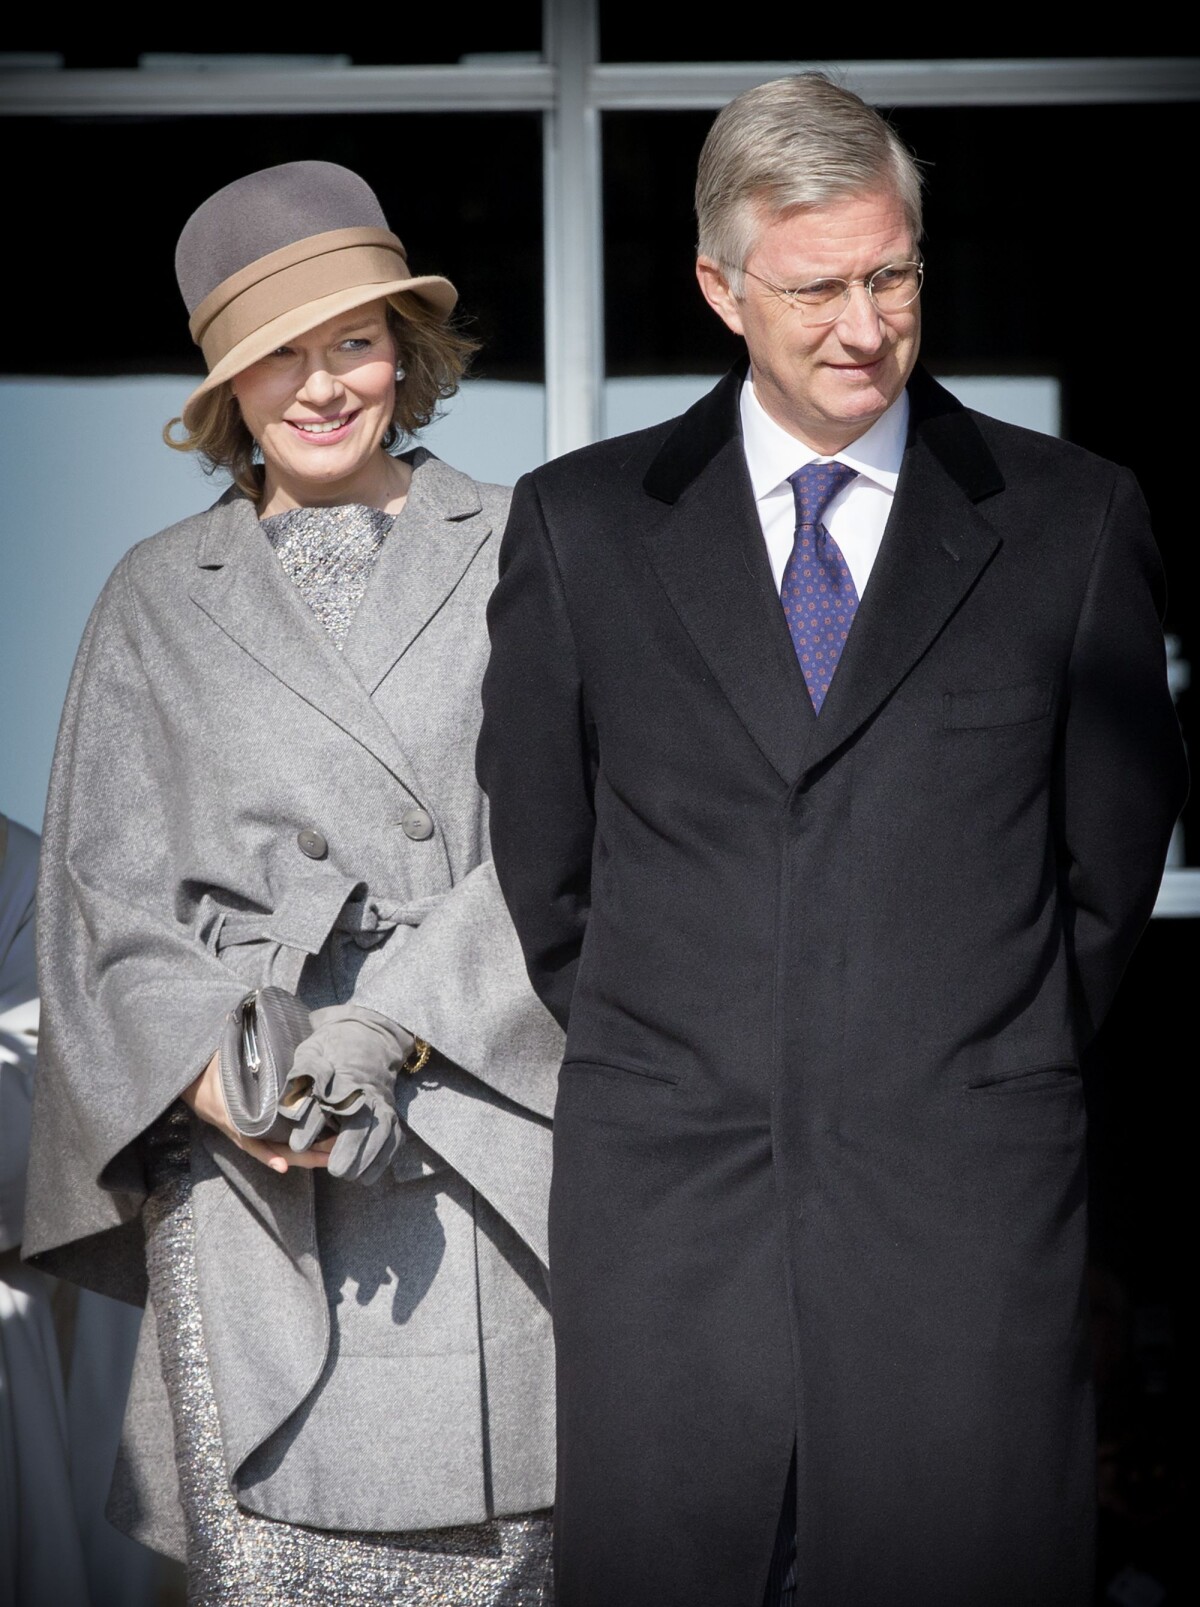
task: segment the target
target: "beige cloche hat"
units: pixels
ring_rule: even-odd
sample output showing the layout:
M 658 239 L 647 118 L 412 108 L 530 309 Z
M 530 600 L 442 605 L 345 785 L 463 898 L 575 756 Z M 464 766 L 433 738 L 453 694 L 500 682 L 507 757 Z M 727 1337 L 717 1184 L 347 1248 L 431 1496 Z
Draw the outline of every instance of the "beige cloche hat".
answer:
M 189 328 L 208 365 L 208 376 L 187 400 L 182 411 L 184 426 L 195 427 L 194 406 L 203 395 L 282 345 L 334 316 L 380 298 L 413 294 L 444 320 L 458 301 L 454 286 L 442 276 L 410 276 L 403 243 L 390 230 L 375 193 L 360 176 L 341 166 L 323 161 L 296 161 L 254 172 L 218 190 L 191 215 L 180 234 L 175 257 L 176 275 L 189 315 Z

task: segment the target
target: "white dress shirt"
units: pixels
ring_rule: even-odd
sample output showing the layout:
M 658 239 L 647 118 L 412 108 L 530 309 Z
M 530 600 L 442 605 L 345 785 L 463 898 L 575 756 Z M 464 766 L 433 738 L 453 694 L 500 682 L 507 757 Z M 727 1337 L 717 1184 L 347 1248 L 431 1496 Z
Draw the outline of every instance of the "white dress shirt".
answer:
M 905 391 L 864 435 L 830 458 L 819 454 L 782 428 L 762 407 L 748 375 L 740 395 L 743 447 L 775 584 L 778 590 L 794 543 L 796 516 L 794 493 L 787 477 L 809 462 L 841 462 L 857 471 L 857 476 L 829 504 L 822 521 L 843 554 L 861 600 L 878 552 L 895 492 L 907 434 L 909 405 Z

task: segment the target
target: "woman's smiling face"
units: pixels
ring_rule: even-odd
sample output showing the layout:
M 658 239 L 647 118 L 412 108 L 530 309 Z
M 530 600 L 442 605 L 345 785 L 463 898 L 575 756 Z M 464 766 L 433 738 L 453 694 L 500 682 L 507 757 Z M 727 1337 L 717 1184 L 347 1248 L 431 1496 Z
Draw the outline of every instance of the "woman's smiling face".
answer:
M 382 299 L 333 318 L 280 347 L 238 375 L 230 382 L 244 421 L 262 451 L 266 478 L 260 512 L 275 513 L 288 507 L 361 501 L 374 506 L 379 485 L 386 482 L 390 463 L 380 446 L 392 418 L 395 395 L 396 346 L 388 322 L 386 302 Z

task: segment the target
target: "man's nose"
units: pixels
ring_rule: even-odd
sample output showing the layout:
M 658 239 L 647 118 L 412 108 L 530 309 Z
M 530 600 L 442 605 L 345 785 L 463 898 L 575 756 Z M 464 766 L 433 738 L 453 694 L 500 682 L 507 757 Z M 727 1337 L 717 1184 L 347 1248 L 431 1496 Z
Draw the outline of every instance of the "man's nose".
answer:
M 837 321 L 838 333 L 843 344 L 863 351 L 876 351 L 883 342 L 885 333 L 883 319 L 875 307 L 864 284 L 856 283 L 850 286 L 848 295 Z

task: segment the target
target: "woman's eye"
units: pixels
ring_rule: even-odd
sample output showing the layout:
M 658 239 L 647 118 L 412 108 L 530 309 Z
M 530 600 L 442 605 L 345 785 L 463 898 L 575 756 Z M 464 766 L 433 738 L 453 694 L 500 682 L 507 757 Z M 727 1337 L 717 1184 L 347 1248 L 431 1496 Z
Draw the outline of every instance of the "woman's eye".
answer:
M 373 343 L 369 337 L 354 337 L 341 342 L 341 350 L 356 352 L 369 349 Z

